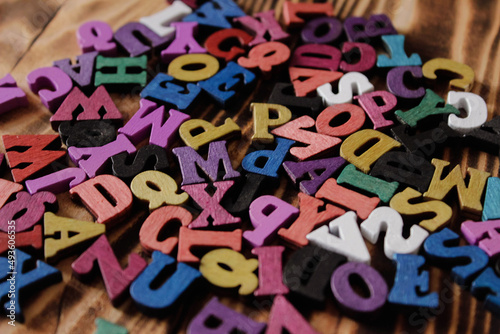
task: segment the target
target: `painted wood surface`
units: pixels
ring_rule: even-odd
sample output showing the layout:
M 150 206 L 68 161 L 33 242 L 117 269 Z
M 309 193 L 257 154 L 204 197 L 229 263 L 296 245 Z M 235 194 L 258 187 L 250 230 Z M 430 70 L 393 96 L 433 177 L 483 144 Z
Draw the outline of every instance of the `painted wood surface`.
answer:
M 80 53 L 75 33 L 81 23 L 93 19 L 108 22 L 114 30 L 129 22 L 154 13 L 165 7 L 165 0 L 123 0 L 119 1 L 99 0 L 5 0 L 0 3 L 0 77 L 10 72 L 28 96 L 30 106 L 3 114 L 0 123 L 0 134 L 54 134 L 49 121 L 51 114 L 29 89 L 25 79 L 27 74 L 37 68 L 51 65 L 53 61 L 70 57 L 74 59 Z M 500 113 L 498 106 L 500 97 L 500 1 L 435 1 L 397 0 L 377 1 L 327 0 L 333 3 L 335 15 L 342 19 L 351 16 L 369 17 L 372 13 L 384 13 L 390 17 L 398 33 L 406 35 L 405 48 L 408 54 L 418 53 L 424 61 L 437 57 L 449 58 L 470 65 L 476 73 L 472 92 L 484 97 L 489 111 L 488 120 Z M 56 266 L 62 273 L 64 283 L 53 285 L 29 298 L 24 309 L 26 323 L 12 328 L 3 318 L 0 322 L 0 333 L 92 333 L 95 329 L 94 321 L 98 316 L 128 329 L 130 333 L 185 333 L 189 322 L 214 295 L 205 292 L 180 304 L 178 309 L 160 318 L 149 317 L 138 310 L 130 298 L 116 308 L 110 303 L 101 279 L 97 276 L 87 284 L 72 277 L 70 264 L 76 259 L 76 255 L 59 261 Z M 500 326 L 500 320 L 482 309 L 482 303 L 453 283 L 448 272 L 430 267 L 430 289 L 442 295 L 443 307 L 437 312 L 404 313 L 387 306 L 377 319 L 369 321 L 355 321 L 343 314 L 330 296 L 324 310 L 300 310 L 316 331 L 324 333 L 372 333 L 379 332 L 454 333 L 458 331 L 474 333 L 497 333 Z M 190 117 L 208 120 L 219 126 L 229 116 L 242 128 L 241 140 L 229 140 L 227 147 L 230 156 L 238 166 L 251 143 L 252 127 L 252 115 L 249 109 L 250 102 L 266 102 L 273 87 L 273 81 L 259 80 L 252 94 L 244 95 L 238 110 L 227 111 L 214 104 L 199 103 Z M 116 226 L 108 233 L 108 238 L 122 266 L 126 266 L 128 254 L 142 251 L 139 239 L 140 227 L 149 211 L 135 202 L 132 213 L 127 221 Z M 442 158 L 454 164 L 466 165 L 498 175 L 499 163 L 498 157 L 467 148 L 445 148 Z M 234 297 L 219 297 L 222 303 L 260 322 L 268 322 L 271 304 L 269 300 L 240 300 Z M 384 256 L 382 241 L 374 245 L 367 245 L 372 257 L 372 263 L 391 286 L 396 267 Z M 57 195 L 59 206 L 58 215 L 87 221 L 93 218 L 82 205 L 70 200 L 68 192 Z M 282 17 L 283 0 L 237 0 L 238 5 L 248 14 L 275 9 L 277 16 Z M 127 121 L 139 107 L 139 95 L 111 93 L 113 100 Z M 291 182 L 286 181 L 273 194 L 298 207 L 297 191 Z M 385 78 L 379 76 L 374 82 L 376 89 L 385 89 Z M 443 98 L 448 88 L 445 82 L 436 90 Z M 463 219 L 455 218 L 451 230 L 457 231 Z M 284 255 L 285 260 L 291 253 L 288 248 Z

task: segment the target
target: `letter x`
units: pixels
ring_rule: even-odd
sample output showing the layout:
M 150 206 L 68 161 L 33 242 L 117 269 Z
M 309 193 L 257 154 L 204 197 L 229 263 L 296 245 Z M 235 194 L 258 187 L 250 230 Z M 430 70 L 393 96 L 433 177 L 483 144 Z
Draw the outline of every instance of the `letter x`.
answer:
M 220 204 L 220 202 L 224 196 L 224 195 L 233 185 L 235 181 L 221 181 L 219 182 L 214 182 L 213 186 L 217 189 L 212 197 L 206 192 L 208 184 L 206 183 L 195 184 L 182 186 L 181 189 L 188 193 L 190 196 L 203 210 L 200 214 L 189 226 L 191 228 L 200 228 L 209 226 L 210 223 L 208 219 L 210 216 L 212 219 L 212 223 L 214 226 L 239 223 L 242 221 L 239 217 L 234 217 L 225 210 Z

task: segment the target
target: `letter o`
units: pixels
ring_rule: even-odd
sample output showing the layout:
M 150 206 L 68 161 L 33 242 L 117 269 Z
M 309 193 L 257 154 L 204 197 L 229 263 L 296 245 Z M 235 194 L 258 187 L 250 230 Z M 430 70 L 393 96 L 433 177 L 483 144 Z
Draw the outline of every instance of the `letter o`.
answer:
M 219 62 L 214 56 L 206 54 L 187 54 L 175 58 L 169 65 L 168 70 L 168 74 L 175 78 L 175 79 L 187 82 L 196 82 L 205 80 L 215 75 L 219 69 Z M 189 67 L 197 67 L 194 69 L 189 69 Z M 196 65 L 204 65 L 200 68 Z

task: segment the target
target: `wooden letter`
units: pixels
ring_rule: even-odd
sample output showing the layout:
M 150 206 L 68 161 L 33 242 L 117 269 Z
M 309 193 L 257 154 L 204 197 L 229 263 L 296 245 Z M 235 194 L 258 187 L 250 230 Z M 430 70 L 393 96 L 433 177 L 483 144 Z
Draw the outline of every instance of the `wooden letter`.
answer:
M 280 166 L 288 152 L 290 148 L 295 142 L 291 140 L 280 138 L 276 138 L 277 145 L 274 151 L 269 150 L 265 150 L 255 151 L 250 153 L 246 155 L 242 162 L 242 166 L 246 171 L 271 177 L 277 178 L 278 176 L 277 172 Z M 261 159 L 266 158 L 265 166 L 261 167 L 256 166 L 257 159 Z
M 408 57 L 405 52 L 404 47 L 405 35 L 385 35 L 381 37 L 384 44 L 386 50 L 390 57 L 384 54 L 379 55 L 377 59 L 377 67 L 387 67 L 410 66 L 418 66 L 422 64 L 421 59 L 419 55 L 415 53 Z
M 299 201 L 299 211 L 300 213 L 298 217 L 289 228 L 282 228 L 278 231 L 278 235 L 286 241 L 298 247 L 304 247 L 309 243 L 306 236 L 309 233 L 315 228 L 339 216 L 343 215 L 345 211 L 337 207 L 330 204 L 326 204 L 320 200 L 302 193 L 298 193 Z M 319 210 L 324 207 L 324 210 Z
M 26 231 L 36 224 L 41 220 L 46 209 L 53 211 L 57 211 L 57 199 L 54 194 L 47 192 L 41 192 L 31 195 L 27 192 L 21 191 L 16 194 L 16 199 L 4 205 L 0 210 L 0 230 L 6 232 L 13 230 L 12 226 L 16 226 L 14 229 L 16 233 Z M 15 225 L 12 225 L 11 221 L 15 221 Z
M 290 55 L 290 49 L 285 44 L 278 42 L 265 42 L 267 43 L 260 44 L 252 48 L 249 53 L 247 57 L 241 57 L 237 60 L 239 65 L 245 68 L 259 68 L 266 76 L 270 74 L 274 66 L 283 64 L 287 61 Z
M 242 254 L 230 249 L 216 249 L 204 255 L 200 262 L 200 272 L 210 283 L 216 286 L 226 288 L 234 288 L 239 287 L 238 292 L 241 295 L 248 295 L 257 289 L 259 281 L 257 277 L 254 273 L 258 266 L 258 259 L 246 259 Z M 229 270 L 224 268 L 229 266 Z M 223 268 L 220 264 L 224 264 Z
M 23 186 L 20 184 L 2 179 L 0 179 L 0 208 L 4 207 L 3 206 L 8 200 L 11 196 L 13 194 L 23 190 Z
M 342 137 L 350 135 L 360 129 L 363 125 L 365 121 L 365 112 L 358 106 L 351 104 L 337 104 L 326 108 L 320 113 L 316 120 L 316 129 L 318 133 L 335 137 Z M 337 117 L 344 114 L 349 114 L 349 118 L 345 123 L 335 126 L 331 126 L 331 124 L 339 123 L 334 121 Z
M 279 295 L 274 298 L 273 305 L 270 312 L 268 325 L 265 334 L 282 334 L 285 328 L 287 332 L 291 334 L 318 334 L 310 325 L 307 321 L 293 306 L 284 296 Z M 315 5 L 324 5 L 322 4 L 312 4 Z M 286 1 L 285 4 L 290 2 Z M 306 3 L 302 3 L 303 6 Z
M 6 300 L 8 296 L 9 301 L 1 305 L 5 314 L 11 314 L 9 308 L 14 309 L 15 319 L 20 322 L 24 322 L 24 317 L 20 302 L 21 297 L 26 297 L 30 296 L 30 291 L 39 291 L 45 287 L 62 281 L 62 275 L 59 270 L 39 260 L 36 261 L 36 265 L 28 267 L 28 263 L 33 261 L 30 255 L 16 249 L 14 256 L 14 264 L 6 258 L 0 258 L 0 279 L 3 283 L 0 283 L 0 300 Z M 15 284 L 15 293 L 12 292 L 11 284 Z M 15 280 L 15 283 L 12 283 L 12 276 Z M 11 274 L 13 272 L 16 274 Z
M 425 198 L 441 200 L 455 187 L 457 191 L 461 210 L 480 215 L 482 210 L 481 198 L 488 178 L 490 173 L 482 171 L 469 167 L 467 169 L 467 173 L 469 177 L 468 187 L 465 184 L 459 164 L 443 179 L 443 169 L 450 164 L 449 162 L 434 158 L 432 159 L 432 163 L 436 168 L 432 179 L 428 189 L 424 194 Z
M 339 144 L 342 141 L 338 138 L 303 130 L 302 128 L 312 128 L 315 124 L 315 120 L 309 116 L 302 116 L 279 127 L 273 130 L 272 134 L 296 141 L 296 142 L 308 144 L 306 147 L 292 147 L 289 152 L 299 160 L 305 160 L 325 153 L 331 150 L 335 146 Z
M 433 218 L 420 221 L 419 225 L 431 232 L 433 232 L 445 225 L 451 220 L 453 212 L 451 208 L 445 203 L 441 201 L 430 201 L 414 204 L 415 199 L 423 197 L 421 193 L 409 187 L 403 191 L 395 195 L 390 202 L 390 207 L 394 209 L 403 215 L 420 215 L 429 212 L 433 212 L 434 216 Z
M 188 22 L 197 22 L 201 25 L 224 29 L 232 27 L 228 18 L 234 18 L 244 16 L 246 15 L 237 4 L 229 0 L 213 0 L 205 3 L 198 8 L 198 9 L 188 16 L 184 17 L 183 21 Z
M 174 249 L 178 242 L 178 238 L 174 236 L 165 239 L 161 241 L 159 240 L 160 234 L 165 227 L 179 221 L 182 226 L 187 226 L 191 223 L 192 219 L 191 213 L 182 207 L 178 206 L 164 206 L 152 212 L 144 222 L 139 233 L 140 243 L 147 252 L 160 251 L 165 254 L 170 254 Z
M 213 226 L 237 224 L 241 222 L 240 217 L 235 217 L 230 214 L 219 204 L 227 190 L 233 186 L 234 181 L 222 181 L 218 182 L 214 182 L 212 186 L 216 188 L 214 195 L 210 196 L 205 189 L 208 187 L 208 183 L 203 183 L 187 185 L 180 187 L 185 191 L 189 194 L 189 195 L 203 210 L 197 218 L 193 220 L 189 227 L 192 228 L 198 228 L 207 227 L 211 224 L 207 218 L 211 217 L 211 221 Z
M 384 154 L 392 149 L 400 147 L 402 144 L 379 131 L 368 129 L 364 129 L 353 134 L 344 140 L 340 148 L 340 155 L 359 169 L 365 173 L 369 172 L 372 165 Z M 358 152 L 360 148 L 365 148 L 367 143 L 373 143 L 376 139 L 376 142 L 362 152 Z
M 496 275 L 492 268 L 486 268 L 473 282 L 471 287 L 471 291 L 474 296 L 481 299 L 485 298 L 484 307 L 490 311 L 497 316 L 500 315 L 500 277 Z
M 70 77 L 62 70 L 56 67 L 42 67 L 44 68 L 39 68 L 29 73 L 26 79 L 30 88 L 34 94 L 38 94 L 43 104 L 53 113 L 62 103 L 73 87 L 73 83 Z
M 83 53 L 98 51 L 101 55 L 110 56 L 116 56 L 116 44 L 113 40 L 113 30 L 106 22 L 98 21 L 88 21 L 80 26 L 77 32 L 78 43 Z
M 236 93 L 232 88 L 237 85 L 241 90 L 250 84 L 255 80 L 255 74 L 231 61 L 232 62 L 227 63 L 226 67 L 209 79 L 204 81 L 198 82 L 198 86 L 204 90 L 221 105 L 224 106 L 228 103 L 235 97 Z
M 179 233 L 179 239 L 177 260 L 180 262 L 196 263 L 200 261 L 199 258 L 191 253 L 191 249 L 197 247 L 209 247 L 214 248 L 225 247 L 233 249 L 236 252 L 241 251 L 242 243 L 242 229 L 237 229 L 230 232 L 213 231 L 197 230 L 193 230 L 187 227 L 181 226 Z
M 130 295 L 134 301 L 142 311 L 158 315 L 162 314 L 180 298 L 181 296 L 201 275 L 199 271 L 183 263 L 178 264 L 176 270 L 161 286 L 153 288 L 151 284 L 160 277 L 167 267 L 172 267 L 175 263 L 175 259 L 156 250 L 152 255 L 152 261 L 136 279 L 130 284 Z
M 189 5 L 182 1 L 173 1 L 168 7 L 149 16 L 141 17 L 139 22 L 146 26 L 153 31 L 160 37 L 165 37 L 169 39 L 172 39 L 176 29 L 172 24 L 176 22 L 180 21 L 186 16 L 192 13 L 192 10 Z
M 400 214 L 395 210 L 389 207 L 379 207 L 372 212 L 368 218 L 360 225 L 362 236 L 374 245 L 377 241 L 381 231 L 385 231 L 384 246 L 384 252 L 387 258 L 392 260 L 394 254 L 417 254 L 422 244 L 429 234 L 426 230 L 417 225 L 413 225 L 410 230 L 410 234 L 408 238 L 403 238 L 403 220 Z
M 59 68 L 65 72 L 76 83 L 83 89 L 89 89 L 92 85 L 92 76 L 94 72 L 95 60 L 99 53 L 96 51 L 92 52 L 86 53 L 76 57 L 76 62 L 73 66 L 70 58 L 54 61 L 53 65 Z
M 500 220 L 492 220 L 490 221 L 484 221 L 480 222 L 466 221 L 461 225 L 461 231 L 465 239 L 472 245 L 478 245 L 481 249 L 487 253 L 489 257 L 493 257 L 498 254 L 500 254 L 500 233 L 497 231 L 500 230 Z
M 169 168 L 169 164 L 167 156 L 167 151 L 162 147 L 155 145 L 145 145 L 140 148 L 137 153 L 133 158 L 128 153 L 124 152 L 111 157 L 113 174 L 114 175 L 128 182 L 132 180 L 135 176 L 144 171 L 153 169 L 157 171 L 166 172 Z
M 269 127 L 276 127 L 284 124 L 290 120 L 292 116 L 291 111 L 284 106 L 276 104 L 264 103 L 250 103 L 250 109 L 253 114 L 253 123 L 254 133 L 252 137 L 252 142 L 269 143 L 274 142 L 274 137 L 268 131 Z M 270 118 L 273 113 L 276 117 Z
M 393 136 L 395 138 L 400 142 L 408 152 L 424 157 L 430 158 L 436 155 L 439 155 L 443 146 L 454 139 L 460 139 L 461 135 L 449 128 L 445 122 L 441 122 L 436 126 L 432 123 L 430 130 L 423 130 L 413 129 L 404 124 L 398 125 L 390 129 Z M 484 131 L 488 138 L 498 142 L 498 148 L 500 148 L 500 141 L 492 134 L 487 131 Z M 483 137 L 482 134 L 479 136 Z
M 162 49 L 167 43 L 169 39 L 159 36 L 145 25 L 138 22 L 129 22 L 119 28 L 114 34 L 113 39 L 126 50 L 131 57 L 138 57 L 149 53 L 150 54 L 156 49 Z
M 338 185 L 334 178 L 329 178 L 318 191 L 315 196 L 316 198 L 327 199 L 327 200 L 345 207 L 356 211 L 357 215 L 362 219 L 366 219 L 379 203 L 380 202 L 379 198 L 375 197 L 370 198 L 351 190 L 350 190 Z
M 299 162 L 287 161 L 283 163 L 283 167 L 289 176 L 295 184 L 307 174 L 310 178 L 310 180 L 306 180 L 300 181 L 299 186 L 300 190 L 306 194 L 313 196 L 325 181 L 329 178 L 346 163 L 342 157 L 333 157 L 324 159 Z
M 255 296 L 267 296 L 272 295 L 287 294 L 289 290 L 283 283 L 282 272 L 282 254 L 285 248 L 282 246 L 268 246 L 264 247 L 260 247 L 252 249 L 252 254 L 257 255 L 259 263 L 259 288 L 253 292 Z
M 170 25 L 175 31 L 176 36 L 174 40 L 169 46 L 168 48 L 162 51 L 162 62 L 167 63 L 178 56 L 186 54 L 186 50 L 190 53 L 195 53 L 199 54 L 206 53 L 206 50 L 200 46 L 193 36 L 196 31 L 198 26 L 198 22 L 174 22 Z
M 143 87 L 146 85 L 147 77 L 146 68 L 147 70 L 147 55 L 142 55 L 144 56 L 130 58 L 128 57 L 118 57 L 106 58 L 101 56 L 97 56 L 96 61 L 96 70 L 94 82 L 94 86 L 98 86 L 103 84 L 110 85 L 126 85 L 124 86 L 137 85 Z M 143 71 L 134 71 L 131 73 L 133 69 L 138 69 Z M 102 69 L 108 69 L 103 73 Z
M 350 211 L 331 221 L 328 226 L 322 226 L 307 235 L 307 239 L 311 242 L 310 243 L 323 248 L 331 252 L 334 252 L 346 256 L 349 261 L 360 262 L 368 264 L 370 263 L 371 258 L 358 226 L 355 212 Z
M 375 50 L 370 44 L 353 42 L 344 42 L 342 46 L 342 55 L 349 61 L 340 61 L 340 69 L 345 72 L 367 72 L 375 66 L 377 55 Z M 359 54 L 359 59 L 356 63 L 352 63 L 351 59 L 352 55 L 356 50 Z
M 313 92 L 319 87 L 325 84 L 333 82 L 338 80 L 342 77 L 343 73 L 327 70 L 322 70 L 306 68 L 296 67 L 290 67 L 289 72 L 290 78 L 294 87 L 295 92 L 296 96 L 300 97 L 304 97 Z
M 225 29 L 217 31 L 209 36 L 206 40 L 204 46 L 208 52 L 216 57 L 221 58 L 228 62 L 238 57 L 238 56 L 246 54 L 246 51 L 241 47 L 247 46 L 253 39 L 252 35 L 249 34 L 244 31 L 239 29 L 232 28 L 230 29 Z M 226 42 L 226 41 L 237 39 L 241 46 L 233 46 L 228 50 L 222 50 L 221 45 Z
M 343 184 L 345 183 L 354 187 L 376 195 L 379 197 L 382 202 L 387 203 L 393 196 L 399 186 L 399 182 L 388 182 L 378 178 L 363 173 L 357 170 L 355 166 L 350 164 L 344 168 L 339 176 L 338 175 L 337 182 L 339 184 Z
M 390 35 L 397 34 L 396 30 L 393 26 L 391 20 L 384 14 L 379 14 L 375 15 L 371 15 L 368 21 L 361 17 L 348 17 L 344 22 L 344 28 L 349 41 L 352 42 L 365 42 L 371 44 L 375 44 L 376 38 L 383 35 Z
M 70 189 L 83 182 L 87 179 L 87 175 L 82 169 L 73 167 L 69 167 L 33 180 L 28 180 L 25 182 L 26 188 L 31 195 L 40 191 L 48 191 L 54 194 L 58 194 L 69 190 Z
M 346 262 L 346 257 L 326 250 L 320 247 L 309 245 L 295 251 L 290 257 L 284 269 L 283 276 L 284 281 L 292 293 L 304 299 L 309 302 L 310 301 L 320 306 L 324 303 L 327 295 L 327 290 L 332 274 L 338 266 Z
M 241 132 L 240 127 L 230 118 L 226 118 L 223 124 L 216 127 L 209 122 L 201 119 L 195 119 L 186 121 L 179 127 L 179 135 L 186 145 L 191 147 L 196 150 L 205 145 L 215 140 L 222 139 Z M 200 129 L 204 131 L 196 135 L 191 135 Z
M 285 32 L 283 30 L 275 18 L 275 10 L 269 10 L 267 11 L 258 13 L 253 16 L 246 16 L 235 18 L 232 22 L 237 22 L 241 24 L 247 31 L 252 33 L 256 37 L 247 45 L 252 46 L 259 44 L 267 42 L 265 37 L 266 33 L 269 35 L 270 41 L 280 41 L 285 39 L 290 36 Z
M 81 221 L 74 219 L 56 216 L 52 213 L 48 212 L 44 214 L 44 235 L 45 239 L 44 248 L 44 256 L 46 261 L 50 261 L 57 257 L 69 255 L 71 250 L 88 242 L 105 233 L 105 225 L 101 224 L 97 224 L 93 222 Z
M 334 95 L 331 83 L 327 83 L 317 88 L 318 95 L 321 96 L 325 105 L 330 106 L 345 103 L 352 103 L 354 94 L 360 95 L 373 92 L 374 86 L 369 81 L 367 77 L 361 73 L 357 72 L 349 72 L 341 77 L 338 84 L 338 93 Z
M 303 42 L 307 44 L 331 44 L 338 39 L 342 34 L 343 30 L 343 26 L 340 20 L 336 18 L 332 17 L 325 16 L 312 19 L 307 22 L 301 32 L 301 37 Z M 325 31 L 320 29 L 326 29 L 326 33 Z
M 143 201 L 149 202 L 149 210 L 152 211 L 163 205 L 179 205 L 185 203 L 189 197 L 185 192 L 177 195 L 178 188 L 177 184 L 173 178 L 167 174 L 157 171 L 146 171 L 135 176 L 131 183 L 131 190 L 136 197 Z
M 117 125 L 110 120 L 89 120 L 87 121 L 79 121 L 75 122 L 71 121 L 65 121 L 60 123 L 58 130 L 61 140 L 65 143 L 67 147 L 73 146 L 80 147 L 92 147 L 103 146 L 114 141 L 117 135 L 116 132 Z
M 389 112 L 395 108 L 397 104 L 397 98 L 392 94 L 386 91 L 376 91 L 367 93 L 354 97 L 365 111 L 373 123 L 373 127 L 375 130 L 379 129 L 383 129 L 393 125 L 393 122 L 385 119 L 383 115 L 384 114 Z M 376 98 L 382 99 L 384 103 L 383 105 L 379 105 L 375 99 Z
M 294 3 L 290 1 L 285 1 L 283 5 L 283 15 L 285 22 L 286 26 L 295 27 L 302 26 L 305 22 L 298 14 L 306 15 L 311 16 L 333 16 L 333 8 L 332 4 L 328 3 L 311 3 L 307 4 L 301 3 Z
M 421 86 L 415 89 L 409 89 L 405 84 L 405 80 L 404 80 L 406 73 L 410 74 L 412 78 L 416 79 L 420 79 L 423 77 L 421 67 L 419 66 L 401 66 L 393 68 L 387 74 L 386 84 L 389 91 L 396 96 L 403 99 L 419 99 L 425 95 L 425 88 Z
M 173 83 L 174 79 L 173 77 L 163 73 L 158 73 L 144 89 L 140 93 L 141 98 L 163 101 L 165 103 L 174 105 L 177 109 L 182 110 L 188 109 L 201 91 L 201 88 L 195 84 L 191 83 L 186 84 L 184 89 L 184 87 Z M 141 104 L 142 106 L 142 99 Z
M 289 66 L 294 67 L 298 67 L 320 69 L 334 71 L 338 69 L 341 58 L 341 52 L 336 48 L 332 46 L 324 44 L 307 44 L 299 46 L 295 49 L 292 57 Z
M 201 54 L 190 54 L 178 56 L 178 57 L 171 61 L 168 67 L 168 74 L 172 76 L 175 79 L 186 82 L 196 82 L 209 79 L 217 73 L 219 69 L 219 61 L 214 56 L 207 54 Z M 188 69 L 194 67 L 195 65 L 197 69 Z
M 79 198 L 87 208 L 97 219 L 97 223 L 111 225 L 127 215 L 131 208 L 132 204 L 132 193 L 126 184 L 117 177 L 110 175 L 101 175 L 84 182 L 75 187 L 70 190 L 70 195 L 74 198 Z M 110 203 L 107 198 L 113 201 Z
M 351 312 L 364 314 L 376 312 L 385 304 L 388 292 L 387 284 L 379 272 L 374 268 L 366 264 L 349 262 L 342 265 L 335 270 L 331 278 L 331 288 L 334 296 L 341 307 Z M 354 290 L 351 284 L 351 276 L 359 277 L 370 292 L 369 297 L 362 297 Z
M 220 333 L 225 333 L 240 332 L 248 334 L 260 334 L 267 325 L 264 323 L 256 322 L 242 314 L 235 311 L 221 303 L 217 301 L 217 297 L 213 297 L 195 317 L 190 322 L 187 329 L 187 333 L 190 334 L 209 333 L 215 330 Z M 208 326 L 209 319 L 215 319 L 218 321 L 218 325 L 216 329 Z
M 20 107 L 27 107 L 29 103 L 25 93 L 22 89 L 17 87 L 17 84 L 13 77 L 8 73 L 7 75 L 0 79 L 0 114 L 4 113 L 13 109 Z
M 418 122 L 432 115 L 451 114 L 460 115 L 460 111 L 453 106 L 449 104 L 444 104 L 444 100 L 430 89 L 426 89 L 426 93 L 424 97 L 421 101 L 419 105 L 407 111 L 397 110 L 395 114 L 399 121 L 411 127 L 417 127 Z
M 223 165 L 225 173 L 222 180 L 226 180 L 239 177 L 241 174 L 233 169 L 227 150 L 225 141 L 218 141 L 209 143 L 207 160 L 203 159 L 194 149 L 188 146 L 174 148 L 172 151 L 178 158 L 183 180 L 181 185 L 187 185 L 197 183 L 202 183 L 206 180 L 199 176 L 197 166 L 209 177 L 212 182 L 218 181 L 219 168 L 221 161 Z
M 486 190 L 483 207 L 482 216 L 483 221 L 491 220 L 500 218 L 500 206 L 496 204 L 498 203 L 498 198 L 500 198 L 500 178 L 496 177 L 489 177 L 487 183 Z
M 388 300 L 390 303 L 407 306 L 434 308 L 439 307 L 439 297 L 436 291 L 423 296 L 423 294 L 429 291 L 429 271 L 420 269 L 425 264 L 425 259 L 423 256 L 408 254 L 395 254 L 394 259 L 397 265 L 397 270 L 395 278 L 394 285 L 389 293 Z
M 479 128 L 487 121 L 488 113 L 487 105 L 482 97 L 476 94 L 467 92 L 459 92 L 449 91 L 447 98 L 447 103 L 453 106 L 457 109 L 464 109 L 468 115 L 464 118 L 460 118 L 455 114 L 450 114 L 448 118 L 448 123 L 449 127 L 456 131 L 463 133 L 466 133 Z
M 7 161 L 11 170 L 12 176 L 15 182 L 21 182 L 65 155 L 65 151 L 47 149 L 50 147 L 59 148 L 61 143 L 53 143 L 58 139 L 58 135 L 3 135 L 2 139 L 6 152 Z M 23 147 L 27 149 L 20 151 L 11 149 Z
M 435 167 L 428 161 L 419 155 L 415 154 L 397 151 L 392 151 L 384 154 L 377 160 L 370 172 L 370 175 L 390 181 L 396 181 L 403 185 L 405 185 L 416 189 L 421 192 L 427 190 L 430 182 L 434 173 Z
M 108 162 L 112 156 L 125 152 L 132 154 L 136 152 L 136 148 L 125 135 L 119 134 L 116 138 L 116 140 L 100 147 L 72 147 L 68 148 L 68 154 L 73 162 L 86 172 L 90 179 L 96 176 L 96 175 L 104 173 L 108 165 Z
M 249 214 L 254 230 L 252 231 L 245 231 L 243 234 L 244 239 L 250 243 L 254 247 L 260 247 L 269 243 L 276 234 L 278 229 L 287 225 L 293 221 L 298 216 L 299 210 L 290 204 L 276 197 L 269 195 L 265 195 L 258 198 L 252 202 L 249 208 Z
M 238 215 L 248 215 L 248 208 L 253 200 L 259 195 L 262 190 L 275 180 L 269 178 L 263 175 L 251 173 L 245 173 L 245 177 L 244 180 L 240 179 L 235 181 L 235 185 L 229 189 L 221 203 L 224 208 L 230 213 Z
M 105 235 L 98 239 L 83 253 L 73 262 L 71 266 L 75 275 L 81 279 L 85 279 L 92 272 L 95 262 L 97 262 L 105 284 L 108 295 L 115 306 L 124 296 L 133 280 L 146 268 L 147 262 L 137 254 L 133 253 L 129 255 L 128 261 L 129 263 L 126 269 L 122 269 L 119 262 L 114 253 Z
M 40 249 L 43 247 L 42 228 L 41 224 L 34 226 L 33 230 L 24 232 L 15 232 L 15 242 L 11 234 L 0 232 L 0 254 L 2 254 L 8 250 L 16 248 L 32 247 L 35 249 Z
M 423 247 L 428 258 L 436 263 L 440 262 L 447 267 L 452 266 L 451 275 L 454 281 L 463 286 L 469 285 L 476 273 L 478 273 L 488 265 L 489 259 L 488 255 L 480 248 L 472 245 L 464 246 L 459 246 L 460 239 L 459 235 L 447 228 L 429 236 L 424 243 Z
M 440 58 L 435 58 L 426 62 L 422 67 L 423 76 L 428 79 L 433 80 L 437 79 L 436 71 L 447 71 L 458 74 L 462 76 L 461 78 L 454 79 L 450 81 L 450 88 L 453 88 L 465 91 L 470 91 L 474 82 L 474 71 L 470 66 L 454 61 L 450 59 Z
M 190 116 L 174 109 L 169 110 L 167 119 L 164 106 L 159 106 L 155 103 L 145 99 L 140 99 L 140 108 L 122 128 L 118 129 L 118 133 L 126 135 L 136 145 L 143 141 L 149 135 L 149 144 L 157 145 L 164 148 L 170 148 L 177 134 L 177 131 L 183 122 L 191 118 Z
M 300 115 L 306 114 L 315 117 L 323 108 L 323 104 L 321 98 L 317 96 L 313 97 L 296 97 L 294 91 L 293 84 L 289 83 L 279 83 L 279 82 L 274 85 L 271 94 L 268 100 L 268 103 L 282 105 L 294 111 L 295 114 Z

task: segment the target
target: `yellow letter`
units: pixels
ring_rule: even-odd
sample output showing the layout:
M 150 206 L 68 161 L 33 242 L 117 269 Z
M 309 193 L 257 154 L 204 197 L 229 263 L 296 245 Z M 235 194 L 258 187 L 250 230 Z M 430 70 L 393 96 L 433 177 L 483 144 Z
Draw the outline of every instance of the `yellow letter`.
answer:
M 56 257 L 60 251 L 65 250 L 65 254 L 70 248 L 73 248 L 102 234 L 105 233 L 105 224 L 100 224 L 92 222 L 83 221 L 57 216 L 52 213 L 48 212 L 44 214 L 44 236 L 46 237 L 44 243 L 44 254 L 46 261 Z M 56 240 L 55 236 L 56 233 L 60 235 Z M 50 236 L 54 236 L 54 238 L 50 238 Z
M 247 259 L 240 253 L 230 249 L 221 248 L 208 252 L 201 260 L 199 270 L 206 279 L 211 283 L 217 286 L 225 288 L 230 288 L 239 287 L 239 294 L 244 295 L 251 294 L 258 286 L 258 278 L 253 272 L 258 268 L 258 259 Z M 222 264 L 230 268 L 230 270 L 223 269 Z
M 482 209 L 481 198 L 487 180 L 490 175 L 490 173 L 468 167 L 467 172 L 470 177 L 468 184 L 468 187 L 466 187 L 459 164 L 442 180 L 442 175 L 444 167 L 448 166 L 449 162 L 438 159 L 432 159 L 432 163 L 436 168 L 432 179 L 428 189 L 424 194 L 425 198 L 441 200 L 455 187 L 456 187 L 460 204 L 460 209 L 475 214 L 481 214 Z
M 138 199 L 149 202 L 149 210 L 151 211 L 158 208 L 164 204 L 177 205 L 183 204 L 190 197 L 184 192 L 177 194 L 178 186 L 173 178 L 166 174 L 158 171 L 145 171 L 135 176 L 131 183 L 131 189 L 133 193 Z
M 409 202 L 421 197 L 421 193 L 409 187 L 403 191 L 395 195 L 390 202 L 390 207 L 394 209 L 403 215 L 419 215 L 425 213 L 435 213 L 434 218 L 423 220 L 418 224 L 432 233 L 433 232 L 449 222 L 452 216 L 453 211 L 446 203 L 439 201 L 431 201 L 414 204 Z
M 285 124 L 287 122 L 291 119 L 292 115 L 290 110 L 284 106 L 276 104 L 262 103 L 251 103 L 250 108 L 253 114 L 253 122 L 254 134 L 252 137 L 252 141 L 264 143 L 272 143 L 275 137 L 268 132 L 269 127 L 274 127 Z M 270 111 L 277 113 L 277 117 L 273 118 L 270 118 Z
M 359 169 L 365 173 L 369 172 L 372 164 L 384 154 L 394 148 L 400 147 L 401 143 L 378 131 L 370 129 L 366 129 L 354 133 L 344 140 L 340 149 L 340 155 Z M 365 148 L 369 144 L 371 144 L 369 148 Z M 359 152 L 361 148 L 364 152 Z
M 241 131 L 240 127 L 230 118 L 226 118 L 224 124 L 217 127 L 207 121 L 199 119 L 188 120 L 181 125 L 179 129 L 179 135 L 186 145 L 191 147 L 197 151 L 202 146 L 218 139 L 221 139 L 232 133 Z M 202 133 L 196 135 L 192 135 L 193 130 L 203 129 Z

